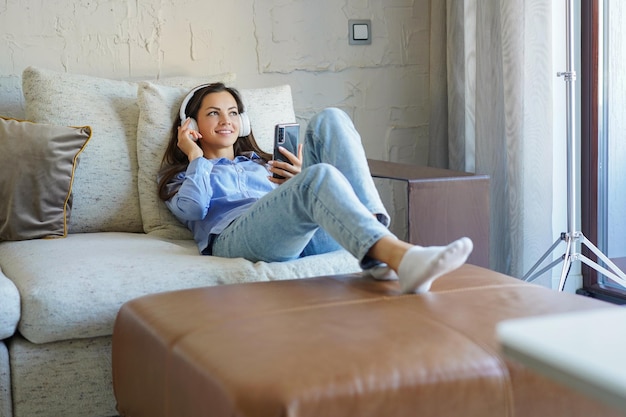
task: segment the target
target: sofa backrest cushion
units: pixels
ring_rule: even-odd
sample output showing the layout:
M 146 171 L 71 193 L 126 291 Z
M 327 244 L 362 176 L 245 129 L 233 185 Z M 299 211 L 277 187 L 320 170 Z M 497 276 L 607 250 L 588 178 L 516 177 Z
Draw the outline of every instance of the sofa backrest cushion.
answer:
M 76 172 L 73 194 L 73 209 L 69 232 L 123 231 L 136 232 L 141 231 L 141 225 L 136 178 L 133 173 L 137 171 L 136 153 L 133 148 L 138 112 L 136 104 L 136 83 L 113 80 L 28 67 L 23 72 L 22 78 L 26 117 L 34 122 L 61 125 L 90 125 L 93 130 L 92 140 L 81 156 L 81 162 Z
M 91 141 L 82 154 L 79 166 L 76 171 L 73 189 L 73 207 L 69 233 L 109 231 L 138 232 L 143 231 L 137 182 L 138 167 L 136 138 L 138 117 L 137 94 L 138 82 L 122 81 L 56 71 L 27 66 L 22 75 L 22 87 L 24 95 L 26 116 L 30 121 L 65 126 L 91 126 L 93 134 Z M 188 88 L 205 82 L 220 81 L 231 83 L 234 79 L 234 74 L 227 73 L 204 77 L 179 77 L 157 82 Z
M 192 237 L 188 229 L 178 222 L 158 197 L 157 188 L 157 177 L 161 162 L 170 137 L 172 126 L 183 99 L 190 89 L 159 85 L 149 82 L 141 82 L 139 88 L 138 95 L 139 117 L 137 132 L 137 150 L 139 169 L 138 179 L 140 204 L 144 230 L 147 233 L 171 239 L 191 239 Z M 275 124 L 283 122 L 292 122 L 296 121 L 290 85 L 280 85 L 274 87 L 251 89 L 239 89 L 246 111 L 249 116 L 254 135 L 260 147 L 271 154 L 273 147 L 273 135 Z

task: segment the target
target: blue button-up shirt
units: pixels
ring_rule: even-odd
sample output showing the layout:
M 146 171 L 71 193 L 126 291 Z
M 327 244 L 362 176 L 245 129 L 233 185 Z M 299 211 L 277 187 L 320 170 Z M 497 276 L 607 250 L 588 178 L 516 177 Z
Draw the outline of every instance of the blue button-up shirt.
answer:
M 245 156 L 237 156 L 233 161 L 226 158 L 216 159 L 197 158 L 192 161 L 185 172 L 181 172 L 168 183 L 168 188 L 178 188 L 178 191 L 166 204 L 173 214 L 192 231 L 200 252 L 204 252 L 207 247 L 210 236 L 219 234 L 234 220 L 244 212 L 257 200 L 277 186 L 268 180 L 269 172 L 258 156 L 252 152 L 249 158 Z

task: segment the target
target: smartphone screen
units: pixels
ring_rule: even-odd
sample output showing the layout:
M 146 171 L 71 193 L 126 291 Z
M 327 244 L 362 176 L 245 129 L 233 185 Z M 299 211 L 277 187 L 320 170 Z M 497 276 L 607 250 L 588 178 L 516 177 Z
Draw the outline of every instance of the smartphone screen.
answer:
M 286 156 L 285 156 L 279 151 L 279 147 L 283 147 L 285 148 L 295 155 L 297 155 L 297 150 L 299 139 L 299 124 L 293 123 L 288 123 L 284 124 L 279 124 L 275 127 L 273 159 L 290 163 L 290 162 Z M 272 175 L 276 178 L 283 178 L 282 176 L 275 174 Z

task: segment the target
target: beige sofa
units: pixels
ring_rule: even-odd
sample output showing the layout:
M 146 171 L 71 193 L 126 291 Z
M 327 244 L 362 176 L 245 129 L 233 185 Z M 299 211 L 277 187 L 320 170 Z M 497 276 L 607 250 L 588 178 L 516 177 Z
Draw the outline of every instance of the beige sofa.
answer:
M 4 241 L 0 242 L 0 417 L 69 416 L 108 416 L 117 414 L 112 390 L 110 348 L 113 323 L 120 306 L 128 300 L 147 294 L 179 289 L 229 283 L 272 280 L 354 272 L 359 270 L 358 262 L 344 251 L 282 263 L 252 263 L 245 260 L 200 256 L 190 233 L 174 219 L 156 195 L 155 177 L 174 117 L 185 92 L 195 85 L 214 80 L 235 83 L 234 74 L 222 74 L 196 79 L 184 77 L 159 80 L 130 82 L 63 73 L 29 66 L 22 74 L 25 119 L 33 122 L 1 120 L 5 129 L 0 139 L 0 170 L 18 172 L 13 180 L 1 179 L 5 220 Z M 270 149 L 274 123 L 296 120 L 290 88 L 284 85 L 271 88 L 241 89 L 256 137 L 264 149 Z M 74 141 L 71 149 L 61 149 L 60 153 L 66 160 L 60 163 L 49 156 L 34 168 L 28 168 L 18 146 L 7 141 L 19 137 L 20 144 L 33 148 L 62 147 L 64 134 Z M 38 175 L 52 179 L 49 185 L 37 189 L 30 177 L 38 167 Z M 28 211 L 51 216 L 49 223 L 28 215 Z M 10 201 L 21 204 L 19 212 L 6 210 Z

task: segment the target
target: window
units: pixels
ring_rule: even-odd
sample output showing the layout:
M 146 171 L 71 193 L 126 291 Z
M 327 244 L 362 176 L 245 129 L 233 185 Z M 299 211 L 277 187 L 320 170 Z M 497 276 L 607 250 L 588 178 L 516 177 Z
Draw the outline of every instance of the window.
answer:
M 626 270 L 626 125 L 626 74 L 623 70 L 626 66 L 626 44 L 623 40 L 626 32 L 622 24 L 626 18 L 626 4 L 621 0 L 583 0 L 581 6 L 581 93 L 582 98 L 581 115 L 581 172 L 582 232 L 588 238 L 622 270 Z M 622 304 L 626 303 L 626 289 L 603 276 L 591 268 L 583 266 L 583 291 L 590 295 Z M 583 248 L 583 254 L 594 260 L 599 261 L 587 248 Z

